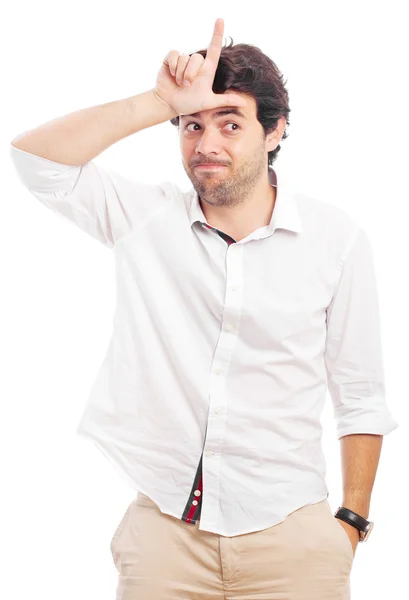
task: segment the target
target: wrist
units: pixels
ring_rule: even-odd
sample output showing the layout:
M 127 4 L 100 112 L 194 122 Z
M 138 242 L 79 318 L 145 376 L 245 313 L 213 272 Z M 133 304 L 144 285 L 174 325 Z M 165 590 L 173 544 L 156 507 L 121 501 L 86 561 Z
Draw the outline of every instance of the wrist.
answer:
M 343 499 L 341 506 L 355 512 L 364 518 L 368 519 L 370 507 L 370 500 L 367 494 L 363 494 L 352 490 L 350 491 L 344 491 Z
M 163 121 L 169 120 L 178 116 L 178 112 L 173 109 L 168 103 L 164 101 L 158 93 L 157 94 L 156 88 L 153 88 L 149 91 L 152 93 L 153 100 L 157 108 L 163 116 Z
M 339 519 L 343 521 L 352 527 L 356 529 L 359 534 L 359 541 L 366 541 L 370 534 L 373 528 L 373 522 L 368 520 L 367 518 L 353 510 L 344 506 L 341 506 L 335 511 L 334 516 Z

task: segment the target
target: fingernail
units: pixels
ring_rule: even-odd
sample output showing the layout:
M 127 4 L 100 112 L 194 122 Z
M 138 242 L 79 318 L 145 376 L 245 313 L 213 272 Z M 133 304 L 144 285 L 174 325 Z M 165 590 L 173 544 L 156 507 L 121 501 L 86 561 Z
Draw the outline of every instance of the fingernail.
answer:
M 185 79 L 183 83 L 184 83 L 185 86 L 189 86 L 191 85 L 190 81 Z

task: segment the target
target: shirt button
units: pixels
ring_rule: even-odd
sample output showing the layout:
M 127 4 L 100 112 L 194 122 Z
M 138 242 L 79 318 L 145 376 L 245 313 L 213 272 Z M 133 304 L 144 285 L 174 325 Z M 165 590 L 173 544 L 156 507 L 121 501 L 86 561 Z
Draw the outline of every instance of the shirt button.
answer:
M 195 490 L 194 493 L 195 496 L 199 496 L 201 495 L 201 491 L 199 490 Z
M 206 452 L 205 456 L 210 458 L 211 457 L 213 456 L 213 452 Z
M 222 409 L 220 408 L 222 407 L 217 407 L 216 409 L 215 407 L 215 412 L 218 413 L 220 413 Z
M 226 330 L 231 331 L 235 330 L 234 329 L 234 326 L 231 324 L 227 324 L 226 326 Z
M 220 375 L 222 372 L 223 371 L 219 368 L 215 368 L 217 369 L 215 370 L 216 374 Z
M 197 500 L 193 500 L 192 503 L 192 504 L 196 506 L 198 503 L 198 501 Z

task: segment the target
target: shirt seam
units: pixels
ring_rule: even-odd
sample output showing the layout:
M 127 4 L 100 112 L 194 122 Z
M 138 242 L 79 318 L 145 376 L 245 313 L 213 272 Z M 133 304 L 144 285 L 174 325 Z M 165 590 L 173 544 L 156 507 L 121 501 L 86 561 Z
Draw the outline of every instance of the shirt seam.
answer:
M 335 271 L 336 274 L 334 280 L 333 287 L 334 285 L 334 290 L 331 301 L 335 298 L 339 287 L 345 265 L 346 262 L 351 252 L 359 233 L 362 229 L 361 226 L 357 225 L 343 253 L 340 258 Z

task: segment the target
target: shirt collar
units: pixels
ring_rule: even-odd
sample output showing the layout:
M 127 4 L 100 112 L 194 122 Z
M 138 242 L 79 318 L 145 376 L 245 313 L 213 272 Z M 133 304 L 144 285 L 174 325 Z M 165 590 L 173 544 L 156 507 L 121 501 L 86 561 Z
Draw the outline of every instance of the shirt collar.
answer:
M 260 228 L 267 235 L 273 233 L 275 229 L 281 228 L 296 232 L 302 232 L 302 226 L 301 219 L 296 200 L 294 191 L 286 180 L 280 175 L 278 184 L 278 179 L 276 171 L 270 167 L 268 172 L 269 184 L 277 188 L 275 204 L 270 222 L 266 227 Z M 190 205 L 189 216 L 191 226 L 198 221 L 204 224 L 210 225 L 207 221 L 202 210 L 196 190 L 193 187 L 190 192 Z

